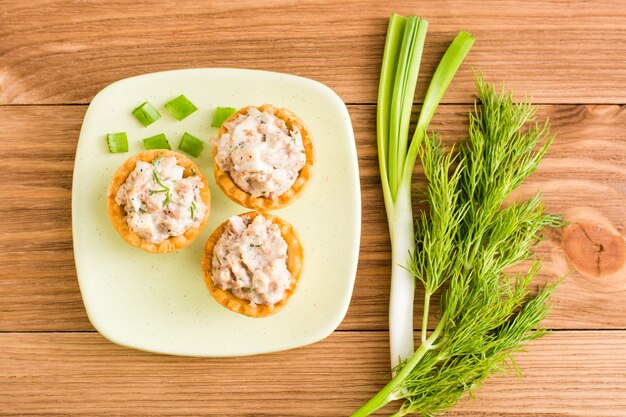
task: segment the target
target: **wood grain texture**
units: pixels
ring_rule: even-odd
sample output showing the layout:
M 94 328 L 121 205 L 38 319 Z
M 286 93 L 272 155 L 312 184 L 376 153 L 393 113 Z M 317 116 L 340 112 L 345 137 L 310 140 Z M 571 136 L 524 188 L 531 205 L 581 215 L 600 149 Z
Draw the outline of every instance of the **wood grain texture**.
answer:
M 540 190 L 550 211 L 563 214 L 571 224 L 566 229 L 548 234 L 538 250 L 545 260 L 540 282 L 571 272 L 554 299 L 554 310 L 545 324 L 560 330 L 528 347 L 528 352 L 516 356 L 526 378 L 495 376 L 479 393 L 479 401 L 464 401 L 448 416 L 465 417 L 626 416 L 626 105 L 626 8 L 621 0 L 587 0 L 503 1 L 491 0 L 357 1 L 331 2 L 324 0 L 158 1 L 0 0 L 0 146 L 2 193 L 0 203 L 0 416 L 103 415 L 311 416 L 316 417 L 347 415 L 376 392 L 388 379 L 387 315 L 389 287 L 390 250 L 378 173 L 374 131 L 378 76 L 389 13 L 417 14 L 430 21 L 420 80 L 429 79 L 445 48 L 460 28 L 470 31 L 479 39 L 451 86 L 431 127 L 440 132 L 447 144 L 463 139 L 467 131 L 466 119 L 474 90 L 471 68 L 481 69 L 490 81 L 506 80 L 508 87 L 541 103 L 540 117 L 550 116 L 559 135 L 547 159 L 512 198 L 524 198 Z M 119 79 L 155 71 L 193 67 L 242 67 L 286 72 L 319 80 L 332 87 L 348 104 L 357 139 L 363 201 L 361 253 L 354 295 L 348 314 L 337 332 L 324 341 L 305 348 L 263 356 L 216 360 L 170 357 L 139 352 L 112 345 L 95 332 L 85 314 L 76 279 L 71 236 L 71 180 L 76 143 L 86 106 L 98 90 Z M 415 101 L 421 101 L 427 84 L 420 81 Z M 415 304 L 416 318 L 422 311 L 419 292 Z M 389 407 L 376 415 L 393 413 Z
M 327 339 L 312 346 L 270 355 L 229 359 L 197 359 L 153 355 L 111 345 L 96 333 L 39 334 L 0 334 L 0 388 L 0 415 L 57 415 L 80 416 L 88 415 L 179 416 L 303 416 L 318 417 L 348 415 L 378 390 L 388 378 L 387 332 L 337 332 Z M 623 416 L 626 409 L 626 332 L 567 331 L 555 333 L 528 346 L 528 351 L 516 356 L 519 365 L 524 371 L 524 378 L 498 375 L 478 391 L 479 400 L 464 400 L 450 416 L 464 417 L 489 416 L 537 417 L 542 416 Z M 388 407 L 375 415 L 388 415 L 393 409 Z
M 85 107 L 10 106 L 0 108 L 0 143 L 5 144 L 0 154 L 6 162 L 5 198 L 0 200 L 0 214 L 13 220 L 0 225 L 0 331 L 58 331 L 91 330 L 79 294 L 72 256 L 70 205 L 72 159 Z M 540 118 L 549 117 L 560 135 L 538 171 L 516 194 L 523 199 L 540 189 L 550 212 L 566 214 L 571 221 L 603 225 L 622 244 L 626 230 L 626 137 L 626 107 L 609 105 L 540 106 Z M 340 330 L 387 330 L 390 252 L 385 216 L 379 182 L 374 132 L 374 105 L 349 106 L 356 132 L 363 201 L 363 221 L 360 259 L 353 301 Z M 546 324 L 554 328 L 567 329 L 626 328 L 626 275 L 622 266 L 610 275 L 582 275 L 572 266 L 563 249 L 561 234 L 551 233 L 538 251 L 545 258 L 545 266 L 540 278 L 542 282 L 571 273 L 554 298 L 554 310 Z M 466 122 L 469 105 L 447 105 L 441 107 L 432 125 L 448 143 L 462 139 L 467 129 Z M 578 247 L 596 251 L 593 241 L 583 241 Z M 422 308 L 419 295 L 415 306 L 418 318 Z M 32 155 L 42 155 L 35 163 Z
M 465 66 L 456 77 L 455 87 L 443 100 L 452 103 L 469 102 L 473 90 L 471 68 L 481 69 L 493 80 L 505 79 L 514 89 L 534 96 L 538 103 L 626 103 L 626 73 L 624 69 L 623 46 L 626 42 L 626 9 L 621 1 L 546 1 L 542 2 L 446 0 L 380 2 L 355 0 L 340 2 L 321 0 L 259 2 L 254 0 L 232 1 L 152 1 L 130 2 L 121 0 L 104 2 L 48 1 L 21 1 L 2 0 L 0 4 L 0 103 L 87 103 L 99 89 L 116 80 L 148 72 L 189 67 L 243 67 L 280 71 L 310 77 L 328 84 L 348 103 L 375 103 L 379 68 L 389 14 L 394 11 L 403 14 L 416 14 L 430 20 L 430 26 L 421 72 L 429 79 L 446 46 L 460 28 L 472 32 L 478 40 Z M 420 83 L 418 98 L 422 98 L 427 84 Z

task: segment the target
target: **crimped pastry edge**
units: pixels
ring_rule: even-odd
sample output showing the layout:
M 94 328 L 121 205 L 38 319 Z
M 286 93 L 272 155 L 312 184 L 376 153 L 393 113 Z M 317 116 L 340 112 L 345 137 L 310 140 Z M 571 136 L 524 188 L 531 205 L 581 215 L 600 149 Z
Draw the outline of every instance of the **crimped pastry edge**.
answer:
M 243 300 L 235 296 L 229 291 L 218 288 L 214 285 L 212 274 L 212 263 L 213 251 L 227 224 L 227 220 L 217 227 L 206 242 L 202 260 L 202 268 L 204 280 L 208 290 L 218 303 L 234 312 L 255 318 L 260 318 L 272 315 L 283 309 L 297 288 L 303 267 L 304 257 L 303 248 L 297 233 L 292 225 L 277 216 L 264 212 L 253 211 L 240 214 L 239 217 L 249 216 L 252 221 L 259 214 L 271 221 L 279 227 L 281 235 L 287 244 L 287 268 L 292 276 L 291 285 L 285 292 L 283 299 L 273 305 L 252 304 L 247 300 Z
M 122 238 L 130 244 L 151 253 L 168 253 L 177 251 L 186 247 L 200 234 L 206 223 L 210 210 L 210 191 L 207 179 L 197 165 L 184 155 L 170 150 L 146 150 L 126 160 L 116 171 L 107 191 L 107 212 L 113 226 Z M 207 210 L 202 221 L 198 226 L 187 229 L 184 234 L 168 238 L 158 244 L 147 241 L 131 230 L 126 221 L 126 214 L 124 208 L 115 202 L 115 198 L 119 189 L 124 183 L 130 174 L 135 168 L 138 161 L 151 162 L 161 155 L 165 157 L 173 157 L 177 158 L 177 164 L 185 168 L 184 177 L 193 175 L 192 168 L 205 186 L 200 191 L 201 198 L 207 206 Z
M 233 120 L 241 114 L 246 115 L 251 108 L 256 108 L 262 112 L 268 112 L 285 121 L 288 128 L 297 127 L 301 133 L 306 156 L 306 162 L 295 181 L 289 189 L 275 199 L 260 197 L 253 197 L 234 183 L 229 174 L 221 169 L 215 160 L 217 145 L 213 146 L 212 153 L 214 160 L 214 172 L 216 183 L 231 200 L 249 209 L 264 211 L 279 209 L 287 206 L 301 196 L 312 175 L 315 158 L 314 150 L 309 131 L 303 121 L 293 112 L 284 108 L 278 108 L 269 104 L 265 104 L 261 106 L 247 106 L 240 109 L 232 115 L 223 123 L 218 132 L 217 139 L 227 132 L 224 124 Z

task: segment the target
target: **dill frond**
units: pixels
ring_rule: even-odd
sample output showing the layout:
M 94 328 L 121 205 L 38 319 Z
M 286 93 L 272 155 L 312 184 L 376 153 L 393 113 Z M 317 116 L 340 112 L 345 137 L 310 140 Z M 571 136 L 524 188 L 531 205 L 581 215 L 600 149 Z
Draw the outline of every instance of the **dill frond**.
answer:
M 460 144 L 458 154 L 445 150 L 436 135 L 426 137 L 419 154 L 428 184 L 424 194 L 429 206 L 429 214 L 423 213 L 417 218 L 415 250 L 411 254 L 408 270 L 424 285 L 425 295 L 421 345 L 410 358 L 398 367 L 396 377 L 353 416 L 365 415 L 392 400 L 405 399 L 395 417 L 415 413 L 425 416 L 439 415 L 452 407 L 467 393 L 471 398 L 490 375 L 497 372 L 519 371 L 512 357 L 525 343 L 543 336 L 547 331 L 539 326 L 549 311 L 549 299 L 559 282 L 537 289 L 531 284 L 541 269 L 541 260 L 535 258 L 526 272 L 514 274 L 507 273 L 507 269 L 533 257 L 533 249 L 540 240 L 543 228 L 562 226 L 561 217 L 546 214 L 540 194 L 525 201 L 517 201 L 505 206 L 505 201 L 512 191 L 534 172 L 554 139 L 549 132 L 549 123 L 536 123 L 536 109 L 527 101 L 516 104 L 511 94 L 485 83 L 481 76 L 476 81 L 480 103 L 476 103 L 470 116 L 469 139 Z M 436 328 L 430 335 L 426 335 L 430 298 L 438 288 L 443 288 L 440 301 L 442 313 Z

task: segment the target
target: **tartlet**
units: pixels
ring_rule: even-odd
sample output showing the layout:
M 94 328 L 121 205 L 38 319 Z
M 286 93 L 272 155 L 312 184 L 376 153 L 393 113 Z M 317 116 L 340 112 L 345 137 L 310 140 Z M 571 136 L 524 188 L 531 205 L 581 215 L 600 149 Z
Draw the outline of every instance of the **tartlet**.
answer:
M 273 210 L 287 206 L 300 196 L 310 179 L 315 161 L 315 154 L 309 131 L 303 121 L 294 113 L 288 109 L 275 107 L 269 104 L 265 104 L 261 106 L 248 106 L 240 109 L 228 118 L 218 130 L 217 141 L 227 132 L 226 124 L 234 120 L 240 115 L 247 115 L 250 109 L 255 108 L 262 112 L 271 114 L 284 121 L 288 129 L 292 130 L 296 128 L 300 131 L 306 159 L 305 164 L 300 170 L 296 179 L 289 189 L 275 198 L 261 197 L 256 197 L 239 187 L 233 180 L 229 173 L 221 169 L 215 158 L 217 154 L 217 145 L 213 146 L 212 153 L 214 160 L 214 171 L 216 183 L 231 200 L 247 208 L 263 211 Z
M 280 218 L 265 212 L 254 212 L 242 213 L 238 216 L 243 218 L 247 216 L 253 221 L 259 214 L 278 226 L 281 235 L 287 245 L 287 253 L 286 266 L 291 275 L 290 284 L 280 301 L 271 305 L 267 304 L 253 304 L 247 300 L 236 297 L 230 290 L 226 290 L 216 287 L 213 279 L 212 264 L 214 249 L 218 241 L 224 232 L 228 220 L 222 223 L 212 234 L 206 243 L 202 260 L 202 266 L 204 281 L 210 293 L 220 304 L 233 312 L 256 318 L 266 317 L 274 314 L 283 309 L 297 288 L 303 266 L 304 257 L 303 250 L 300 240 L 293 226 Z
M 186 247 L 199 235 L 206 223 L 210 210 L 210 192 L 208 182 L 197 165 L 182 154 L 167 150 L 149 150 L 140 153 L 126 160 L 116 171 L 108 188 L 107 197 L 107 207 L 108 215 L 114 228 L 125 241 L 136 247 L 152 253 L 167 253 L 177 251 Z M 184 168 L 183 178 L 196 175 L 204 185 L 199 191 L 202 201 L 206 206 L 206 211 L 199 225 L 188 228 L 182 235 L 169 237 L 161 242 L 155 243 L 148 241 L 131 229 L 126 219 L 126 212 L 123 206 L 116 202 L 116 197 L 119 189 L 126 181 L 131 172 L 133 172 L 138 162 L 142 161 L 150 163 L 160 157 L 175 157 L 178 165 Z

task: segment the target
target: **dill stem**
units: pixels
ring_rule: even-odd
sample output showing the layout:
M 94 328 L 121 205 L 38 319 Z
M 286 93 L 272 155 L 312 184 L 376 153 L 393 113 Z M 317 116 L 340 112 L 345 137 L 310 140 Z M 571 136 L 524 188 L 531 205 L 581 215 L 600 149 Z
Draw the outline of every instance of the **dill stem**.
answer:
M 368 416 L 390 402 L 400 398 L 396 393 L 399 387 L 406 379 L 428 351 L 432 349 L 432 347 L 442 331 L 445 320 L 441 320 L 439 324 L 430 336 L 426 339 L 426 343 L 421 344 L 411 357 L 396 374 L 392 380 L 364 405 L 351 415 L 351 417 L 363 417 Z
M 429 291 L 426 291 L 424 297 L 424 309 L 422 321 L 421 336 L 421 341 L 422 345 L 427 345 L 427 326 L 428 322 L 429 310 L 431 294 Z

